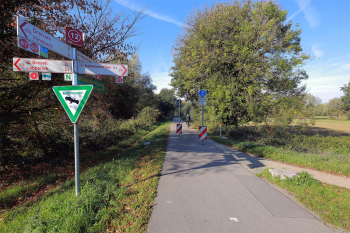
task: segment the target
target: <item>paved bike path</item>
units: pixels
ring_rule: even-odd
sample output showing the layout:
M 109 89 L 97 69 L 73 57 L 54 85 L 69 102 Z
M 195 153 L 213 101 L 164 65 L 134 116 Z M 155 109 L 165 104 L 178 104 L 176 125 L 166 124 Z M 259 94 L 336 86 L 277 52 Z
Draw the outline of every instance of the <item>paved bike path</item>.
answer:
M 198 132 L 192 129 L 188 129 L 183 122 L 183 134 L 179 137 L 175 132 L 178 118 L 174 118 L 171 129 L 168 145 L 162 172 L 148 230 L 151 233 L 158 233 L 235 232 L 310 232 L 334 232 L 321 222 L 316 217 L 243 167 L 228 152 L 224 153 L 211 143 L 204 142 L 204 146 L 198 138 Z

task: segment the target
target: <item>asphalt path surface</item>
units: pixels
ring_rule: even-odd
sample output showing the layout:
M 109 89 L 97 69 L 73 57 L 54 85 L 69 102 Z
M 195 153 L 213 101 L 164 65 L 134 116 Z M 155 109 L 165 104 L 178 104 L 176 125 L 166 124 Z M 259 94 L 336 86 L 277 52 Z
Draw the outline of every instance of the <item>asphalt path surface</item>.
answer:
M 166 155 L 155 201 L 148 230 L 151 233 L 159 233 L 234 232 L 262 232 L 309 232 L 334 232 L 312 214 L 245 168 L 235 160 L 237 151 L 232 151 L 232 153 L 224 152 L 217 147 L 214 142 L 204 141 L 204 146 L 198 136 L 198 130 L 188 129 L 183 121 L 183 134 L 179 136 L 175 134 L 178 118 L 174 118 L 171 129 Z

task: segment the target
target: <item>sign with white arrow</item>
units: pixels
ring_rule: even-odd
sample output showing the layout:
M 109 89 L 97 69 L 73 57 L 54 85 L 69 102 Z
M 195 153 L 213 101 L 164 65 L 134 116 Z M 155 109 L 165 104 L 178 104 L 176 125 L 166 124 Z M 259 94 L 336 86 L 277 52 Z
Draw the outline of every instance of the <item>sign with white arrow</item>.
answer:
M 78 62 L 78 72 L 76 73 L 83 74 L 95 74 L 99 75 L 128 76 L 128 66 L 126 65 L 117 64 L 99 63 L 94 63 Z
M 13 58 L 13 71 L 32 72 L 41 72 L 62 73 L 72 73 L 73 65 L 72 66 L 72 61 L 66 60 L 53 60 L 41 59 L 21 58 Z
M 72 122 L 72 123 L 76 123 L 76 122 L 86 103 L 92 91 L 93 87 L 92 85 L 81 85 L 79 86 L 55 86 L 54 85 L 53 90 L 58 98 L 62 105 Z
M 67 59 L 71 59 L 73 58 L 72 49 L 70 46 L 51 35 L 38 28 L 17 16 L 16 18 L 17 20 L 17 36 L 24 38 L 33 42 L 50 50 L 62 55 L 63 56 L 69 58 Z

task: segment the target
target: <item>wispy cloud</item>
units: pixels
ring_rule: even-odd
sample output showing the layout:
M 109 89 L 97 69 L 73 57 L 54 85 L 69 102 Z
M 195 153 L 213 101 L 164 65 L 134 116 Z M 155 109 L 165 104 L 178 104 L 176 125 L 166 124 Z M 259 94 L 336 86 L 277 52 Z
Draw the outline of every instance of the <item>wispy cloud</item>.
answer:
M 148 9 L 146 9 L 146 7 L 127 0 L 115 0 L 118 4 L 136 11 L 144 11 L 144 13 L 156 19 L 171 23 L 181 27 L 184 25 L 182 23 L 176 20 L 171 17 L 164 15 L 158 13 Z
M 314 44 L 312 47 L 312 50 L 316 57 L 319 58 L 323 58 L 321 57 L 325 54 L 324 53 L 322 50 L 321 51 L 318 44 Z
M 316 10 L 311 4 L 311 0 L 295 0 L 298 4 L 299 8 L 300 9 L 296 12 L 285 21 L 287 21 L 291 20 L 291 19 L 302 11 L 303 12 L 305 17 L 308 22 L 309 26 L 314 29 L 315 28 L 319 25 L 320 25 L 321 21 L 319 16 Z

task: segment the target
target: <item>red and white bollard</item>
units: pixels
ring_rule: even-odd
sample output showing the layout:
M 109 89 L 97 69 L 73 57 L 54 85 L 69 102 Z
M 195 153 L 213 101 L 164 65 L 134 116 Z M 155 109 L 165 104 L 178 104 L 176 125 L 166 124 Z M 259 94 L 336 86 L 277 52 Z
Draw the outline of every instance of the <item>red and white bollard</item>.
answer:
M 182 124 L 177 124 L 176 135 L 177 133 L 180 137 L 180 134 L 182 134 Z
M 205 126 L 199 126 L 199 139 L 202 140 L 202 144 L 203 144 L 203 140 L 207 140 L 207 127 Z

